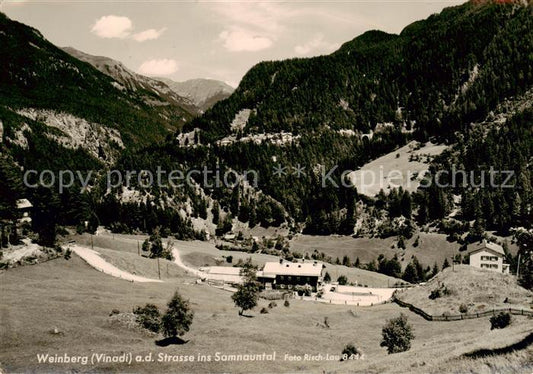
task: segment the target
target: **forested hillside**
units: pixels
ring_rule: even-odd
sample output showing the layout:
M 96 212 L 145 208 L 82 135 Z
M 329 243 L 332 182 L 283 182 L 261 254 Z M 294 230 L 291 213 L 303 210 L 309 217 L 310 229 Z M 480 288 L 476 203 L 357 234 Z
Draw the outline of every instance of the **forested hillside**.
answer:
M 172 168 L 200 169 L 204 166 L 236 171 L 254 170 L 258 172 L 261 198 L 243 185 L 236 188 L 204 188 L 203 192 L 233 218 L 254 225 L 278 225 L 285 222 L 308 233 L 325 235 L 334 233 L 349 234 L 357 232 L 384 237 L 394 235 L 409 237 L 417 226 L 445 219 L 454 211 L 454 219 L 465 224 L 453 225 L 455 231 L 495 229 L 507 232 L 513 226 L 530 222 L 531 196 L 526 180 L 530 180 L 531 137 L 530 104 L 533 75 L 533 26 L 532 7 L 512 2 L 470 2 L 409 25 L 398 36 L 372 30 L 345 44 L 334 54 L 307 59 L 261 62 L 248 72 L 233 95 L 186 125 L 175 141 L 121 161 L 124 168 L 139 167 L 155 170 L 156 165 Z M 433 185 L 414 194 L 401 190 L 385 191 L 373 199 L 358 195 L 357 190 L 321 184 L 324 173 L 337 165 L 330 177 L 340 185 L 342 170 L 353 170 L 413 139 L 423 144 L 430 140 L 450 146 L 449 150 L 434 162 L 426 179 L 431 181 L 438 170 L 457 163 L 468 171 L 494 167 L 515 171 L 514 178 L 521 181 L 521 189 L 480 189 L 473 186 L 462 188 L 442 188 Z M 205 204 L 193 203 L 193 216 L 205 215 Z M 286 167 L 286 175 L 276 175 L 274 169 L 280 165 Z M 293 171 L 300 166 L 305 166 L 304 175 L 295 176 Z M 466 220 L 473 220 L 478 223 L 472 229 Z M 496 139 L 505 136 L 506 142 L 499 145 Z M 469 196 L 475 196 L 474 208 Z
M 392 122 L 397 130 L 414 128 L 420 137 L 452 134 L 464 124 L 481 119 L 505 97 L 523 92 L 530 86 L 533 73 L 531 63 L 531 7 L 492 3 L 481 5 L 468 3 L 458 7 L 447 8 L 443 12 L 408 26 L 398 36 L 376 31 L 370 31 L 345 44 L 332 55 L 313 58 L 259 63 L 248 72 L 231 98 L 217 105 L 203 116 L 189 123 L 186 128 L 202 128 L 205 141 L 223 137 L 230 133 L 230 125 L 239 109 L 251 109 L 252 113 L 244 129 L 244 133 L 280 131 L 294 132 L 315 130 L 329 126 L 334 129 L 351 129 L 365 133 L 376 128 L 377 123 Z
M 125 142 L 130 146 L 140 146 L 164 139 L 170 130 L 176 130 L 187 119 L 191 118 L 190 114 L 178 106 L 149 106 L 143 95 L 152 96 L 154 100 L 161 99 L 152 92 L 128 91 L 110 77 L 98 71 L 90 65 L 71 56 L 44 39 L 38 31 L 20 23 L 8 19 L 4 14 L 0 14 L 0 52 L 2 57 L 0 61 L 0 105 L 13 111 L 24 108 L 46 109 L 70 114 L 83 119 L 119 130 Z
M 202 116 L 190 120 L 164 143 L 158 143 L 169 127 L 178 126 L 182 112 L 163 113 L 130 92 L 121 90 L 111 78 L 49 44 L 34 30 L 1 17 L 1 37 L 7 58 L 0 60 L 0 108 L 5 130 L 6 164 L 32 167 L 80 165 L 84 168 L 112 167 L 122 170 L 183 170 L 234 171 L 241 174 L 250 169 L 257 173 L 257 184 L 240 182 L 234 187 L 214 184 L 215 176 L 193 175 L 196 184 L 179 187 L 140 186 L 137 180 L 107 190 L 103 180 L 96 181 L 89 193 L 58 196 L 48 191 L 25 191 L 38 201 L 44 201 L 39 194 L 56 203 L 55 209 L 72 224 L 89 219 L 118 231 L 151 231 L 158 227 L 181 238 L 201 238 L 206 234 L 193 227 L 193 221 L 222 235 L 230 231 L 237 220 L 249 227 L 283 226 L 295 233 L 361 235 L 384 237 L 398 236 L 399 245 L 421 228 L 447 233 L 451 240 L 465 243 L 480 237 L 486 229 L 508 234 L 512 227 L 531 225 L 532 204 L 531 171 L 532 147 L 533 18 L 532 6 L 516 2 L 468 2 L 407 26 L 398 36 L 372 30 L 348 42 L 331 55 L 313 58 L 262 62 L 250 69 L 232 96 L 216 104 Z M 356 188 L 341 186 L 343 170 L 353 170 L 412 141 L 419 148 L 429 141 L 447 146 L 439 157 L 426 159 L 429 171 L 423 180 L 433 182 L 440 171 L 455 167 L 475 174 L 474 183 L 442 187 L 434 185 L 411 192 L 401 188 L 382 191 L 374 197 L 360 195 Z M 118 132 L 121 137 L 101 149 L 59 148 L 49 140 L 62 135 L 42 122 L 42 113 L 20 110 L 28 107 L 64 111 Z M 513 171 L 513 188 L 479 186 L 480 173 L 491 168 Z M 324 175 L 331 169 L 331 183 L 322 184 Z M 54 162 L 43 155 L 58 153 Z M 21 172 L 7 168 L 6 175 Z M 275 173 L 279 166 L 284 167 L 284 173 Z
M 408 26 L 398 36 L 372 30 L 345 44 L 331 56 L 260 63 L 249 71 L 232 97 L 217 104 L 203 116 L 190 121 L 174 142 L 147 155 L 143 153 L 141 165 L 153 165 L 165 155 L 177 165 L 200 168 L 204 165 L 215 165 L 216 159 L 223 169 L 256 170 L 260 176 L 259 189 L 279 203 L 278 208 L 265 207 L 244 189 L 206 189 L 206 193 L 220 201 L 224 208 L 243 221 L 268 225 L 286 221 L 304 223 L 304 232 L 323 234 L 339 233 L 352 234 L 358 215 L 355 202 L 359 199 L 356 190 L 320 185 L 321 171 L 339 165 L 331 177 L 339 184 L 342 170 L 355 168 L 414 139 L 422 143 L 429 140 L 455 146 L 432 166 L 433 173 L 455 161 L 476 172 L 490 165 L 515 172 L 517 180 L 530 180 L 530 121 L 528 121 L 533 75 L 533 27 L 532 7 L 512 2 L 469 2 Z M 385 235 L 399 234 L 393 219 L 402 216 L 408 219 L 408 227 L 446 218 L 457 207 L 453 195 L 465 195 L 462 205 L 469 205 L 469 195 L 476 195 L 477 204 L 486 207 L 482 217 L 479 209 L 465 208 L 464 219 L 480 219 L 479 227 L 508 231 L 511 226 L 530 222 L 531 196 L 527 188 L 503 191 L 490 188 L 478 193 L 475 187 L 464 190 L 440 188 L 434 186 L 412 195 L 405 191 L 387 192 L 367 201 L 364 213 L 377 219 L 383 227 L 377 230 Z M 273 170 L 279 163 L 288 168 L 288 175 L 276 177 Z M 295 178 L 291 171 L 299 165 L 306 166 L 305 175 Z M 412 206 L 405 215 L 395 207 L 403 200 Z M 504 144 L 497 144 L 496 139 L 503 136 L 507 139 Z M 515 101 L 511 109 L 506 105 L 507 99 Z M 480 203 L 488 199 L 492 200 L 490 205 Z
M 55 230 L 55 225 L 76 225 L 90 218 L 94 220 L 93 210 L 101 196 L 99 191 L 81 193 L 78 181 L 62 195 L 58 194 L 57 185 L 50 189 L 42 188 L 25 188 L 22 183 L 23 170 L 51 170 L 57 179 L 60 170 L 81 171 L 85 176 L 88 171 L 95 171 L 88 187 L 93 186 L 105 167 L 111 166 L 123 152 L 163 141 L 193 116 L 186 110 L 151 91 L 139 89 L 135 91 L 126 89 L 118 82 L 86 63 L 76 59 L 47 41 L 38 30 L 11 20 L 0 12 L 0 170 L 2 189 L 0 200 L 0 221 L 11 221 L 15 216 L 15 201 L 20 198 L 28 198 L 34 206 L 34 225 L 38 233 L 42 228 L 49 232 Z M 28 182 L 34 183 L 37 176 L 32 176 Z M 7 224 L 1 224 L 3 233 Z M 152 105 L 150 101 L 164 104 Z

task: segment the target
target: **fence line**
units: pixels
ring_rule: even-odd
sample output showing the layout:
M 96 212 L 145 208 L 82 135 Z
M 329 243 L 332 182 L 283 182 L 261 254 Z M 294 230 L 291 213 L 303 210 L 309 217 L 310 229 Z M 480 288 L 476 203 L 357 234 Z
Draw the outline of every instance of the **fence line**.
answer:
M 459 320 L 481 318 L 489 316 L 493 316 L 501 312 L 507 312 L 513 315 L 520 315 L 533 316 L 533 311 L 521 309 L 508 308 L 504 308 L 494 309 L 482 312 L 472 313 L 468 313 L 457 315 L 432 315 L 417 307 L 412 304 L 403 301 L 393 296 L 392 301 L 395 302 L 402 307 L 405 307 L 429 321 L 455 321 Z

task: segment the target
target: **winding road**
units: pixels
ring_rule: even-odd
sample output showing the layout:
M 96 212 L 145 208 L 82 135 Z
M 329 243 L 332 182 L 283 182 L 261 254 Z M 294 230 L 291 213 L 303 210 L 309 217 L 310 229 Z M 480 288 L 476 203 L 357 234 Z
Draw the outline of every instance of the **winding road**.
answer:
M 184 264 L 180 257 L 179 251 L 175 248 L 172 250 L 172 254 L 174 258 L 174 263 L 183 269 L 187 272 L 192 274 L 198 277 L 203 279 L 207 277 L 207 273 L 204 272 L 195 268 L 190 267 Z

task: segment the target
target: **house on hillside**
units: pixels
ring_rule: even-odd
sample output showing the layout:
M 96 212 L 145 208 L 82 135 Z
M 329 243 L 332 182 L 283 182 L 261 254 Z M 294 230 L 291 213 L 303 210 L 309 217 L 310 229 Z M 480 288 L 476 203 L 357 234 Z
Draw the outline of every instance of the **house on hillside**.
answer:
M 322 281 L 322 275 L 323 265 L 316 262 L 302 262 L 294 263 L 281 260 L 278 262 L 266 262 L 262 271 L 257 271 L 257 279 L 268 289 L 292 289 L 298 286 L 302 286 L 309 285 L 315 292 Z
M 18 222 L 19 224 L 26 223 L 31 223 L 32 220 L 30 214 L 33 207 L 32 203 L 27 199 L 20 199 L 16 201 L 16 206 L 18 213 L 19 217 Z
M 508 274 L 509 272 L 509 264 L 504 263 L 505 257 L 505 253 L 502 246 L 485 240 L 482 241 L 482 242 L 475 244 L 474 248 L 469 252 L 469 257 L 470 265 L 478 268 L 490 270 Z

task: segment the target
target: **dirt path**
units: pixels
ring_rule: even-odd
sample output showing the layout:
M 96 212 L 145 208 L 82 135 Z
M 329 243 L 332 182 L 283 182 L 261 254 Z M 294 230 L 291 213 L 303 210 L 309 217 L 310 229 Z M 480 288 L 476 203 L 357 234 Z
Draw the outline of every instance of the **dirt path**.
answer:
M 162 282 L 161 280 L 148 278 L 135 275 L 117 268 L 103 259 L 98 252 L 78 245 L 71 245 L 69 248 L 81 258 L 94 268 L 106 274 L 122 279 L 129 281 L 136 282 Z
M 172 254 L 174 258 L 174 263 L 183 269 L 187 272 L 192 274 L 198 277 L 203 279 L 207 277 L 206 273 L 195 268 L 185 265 L 181 259 L 180 254 L 178 250 L 174 248 L 172 251 Z

